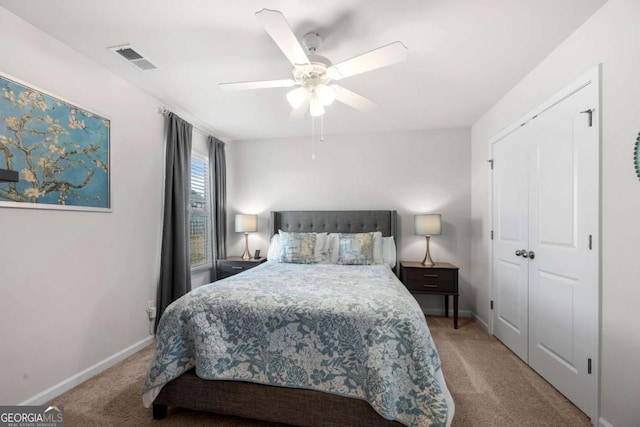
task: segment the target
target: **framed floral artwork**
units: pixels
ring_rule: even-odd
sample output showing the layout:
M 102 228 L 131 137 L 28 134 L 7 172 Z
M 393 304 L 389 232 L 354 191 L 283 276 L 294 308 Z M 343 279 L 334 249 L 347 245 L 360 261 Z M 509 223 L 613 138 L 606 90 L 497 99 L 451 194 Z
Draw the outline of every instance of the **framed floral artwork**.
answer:
M 30 86 L 0 72 L 0 169 L 18 172 L 19 182 L 0 182 L 0 207 L 20 207 L 100 211 L 111 212 L 110 187 L 110 120 L 48 93 Z

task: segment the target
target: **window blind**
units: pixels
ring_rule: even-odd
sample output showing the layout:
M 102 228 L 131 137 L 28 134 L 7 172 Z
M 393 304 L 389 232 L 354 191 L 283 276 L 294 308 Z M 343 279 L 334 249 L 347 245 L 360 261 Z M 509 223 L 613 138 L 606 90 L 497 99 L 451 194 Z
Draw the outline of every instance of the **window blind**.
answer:
M 208 267 L 212 266 L 211 231 L 210 195 L 209 182 L 209 167 L 207 159 L 194 153 L 191 158 L 191 185 L 190 208 L 190 260 L 192 269 L 203 267 Z

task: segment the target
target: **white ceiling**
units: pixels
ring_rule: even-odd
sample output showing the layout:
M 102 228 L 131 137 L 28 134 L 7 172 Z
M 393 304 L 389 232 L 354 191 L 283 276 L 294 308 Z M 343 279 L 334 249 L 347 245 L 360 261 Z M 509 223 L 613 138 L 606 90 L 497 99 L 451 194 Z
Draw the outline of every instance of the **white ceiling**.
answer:
M 326 134 L 445 128 L 470 125 L 599 8 L 606 0 L 346 0 L 299 1 L 129 0 L 88 1 L 84 0 L 0 0 L 0 5 L 36 26 L 150 94 L 174 111 L 188 113 L 196 125 L 212 130 L 220 137 L 229 140 L 255 139 L 310 135 L 310 118 L 297 126 L 287 122 L 290 109 L 286 101 L 284 88 L 224 93 L 217 85 L 221 82 L 284 79 L 291 77 L 291 65 L 253 15 L 264 7 L 281 11 L 298 37 L 310 31 L 317 31 L 325 39 L 319 53 L 336 63 L 400 39 L 409 49 L 409 59 L 405 62 L 342 80 L 341 85 L 372 100 L 380 105 L 374 112 L 364 114 L 337 102 L 327 108 L 324 124 Z M 131 43 L 159 67 L 155 71 L 140 71 L 109 51 L 107 47 Z

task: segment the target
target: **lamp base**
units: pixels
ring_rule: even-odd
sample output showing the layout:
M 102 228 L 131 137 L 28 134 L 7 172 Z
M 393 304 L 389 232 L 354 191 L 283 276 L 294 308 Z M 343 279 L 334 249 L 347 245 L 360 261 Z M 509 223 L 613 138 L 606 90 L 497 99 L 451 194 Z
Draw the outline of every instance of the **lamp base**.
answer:
M 248 260 L 252 259 L 252 257 L 249 250 L 248 241 L 248 234 L 249 233 L 245 232 L 245 250 L 243 256 L 242 254 L 242 259 L 244 260 Z
M 426 237 L 426 252 L 425 257 L 422 262 L 421 264 L 424 266 L 433 267 L 435 264 L 430 255 L 430 236 L 428 235 L 424 237 Z

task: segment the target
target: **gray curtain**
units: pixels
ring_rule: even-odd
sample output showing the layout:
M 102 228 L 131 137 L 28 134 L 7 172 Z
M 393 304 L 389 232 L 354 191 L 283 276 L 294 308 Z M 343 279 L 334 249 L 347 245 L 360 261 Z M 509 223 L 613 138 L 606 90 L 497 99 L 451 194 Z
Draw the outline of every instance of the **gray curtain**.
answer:
M 213 257 L 212 280 L 217 280 L 218 276 L 217 266 L 215 260 L 227 257 L 226 256 L 226 170 L 225 144 L 221 141 L 209 135 L 208 140 L 210 145 L 209 154 L 210 175 L 211 183 L 211 204 L 212 220 L 213 224 L 212 229 L 212 241 Z
M 160 280 L 157 293 L 157 312 L 155 328 L 168 305 L 191 290 L 191 273 L 189 249 L 189 215 L 191 180 L 191 165 L 192 125 L 188 123 L 173 113 L 168 113 L 166 123 L 167 129 L 166 164 L 162 242 Z

